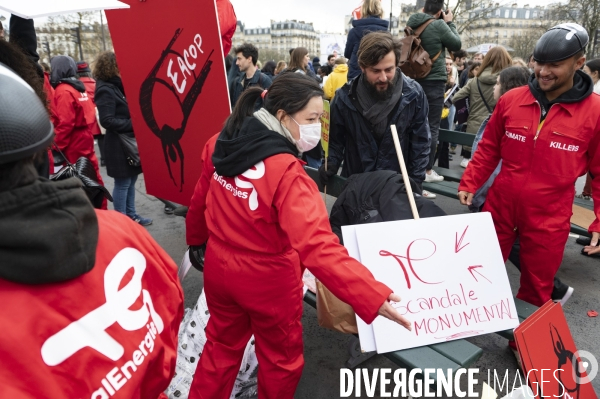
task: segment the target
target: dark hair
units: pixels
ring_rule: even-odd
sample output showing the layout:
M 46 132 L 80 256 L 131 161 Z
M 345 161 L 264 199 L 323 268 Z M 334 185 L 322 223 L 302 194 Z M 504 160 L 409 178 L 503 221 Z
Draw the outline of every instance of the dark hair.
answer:
M 276 66 L 275 62 L 272 60 L 267 62 L 266 62 L 261 70 L 261 72 L 274 76 L 274 74 Z
M 334 54 L 330 54 L 327 58 L 328 63 L 331 59 L 332 58 L 336 57 L 335 56 Z
M 51 72 L 51 68 L 50 67 L 47 63 L 43 62 L 39 62 L 39 63 L 41 66 L 44 72 L 50 73 Z
M 452 53 L 453 55 L 453 60 L 457 58 L 466 58 L 468 55 L 466 51 L 462 49 L 457 51 L 456 51 Z
M 377 65 L 386 55 L 393 51 L 395 55 L 396 65 L 400 59 L 402 44 L 399 39 L 393 37 L 391 33 L 387 31 L 379 31 L 369 33 L 362 38 L 357 54 L 358 58 L 358 63 L 360 67 L 365 68 Z
M 322 97 L 324 93 L 316 81 L 308 76 L 292 72 L 283 72 L 274 81 L 266 93 L 263 102 L 263 107 L 270 113 L 275 116 L 280 109 L 289 115 L 294 114 L 305 108 L 309 101 L 315 97 Z M 257 87 L 252 87 L 245 90 L 237 101 L 232 113 L 225 122 L 224 129 L 227 135 L 231 137 L 234 133 L 240 129 L 246 117 L 250 116 L 254 113 L 256 104 L 261 97 L 264 89 Z
M 243 44 L 239 46 L 234 49 L 235 54 L 242 53 L 242 54 L 244 58 L 248 58 L 252 57 L 252 61 L 254 66 L 256 66 L 258 59 L 258 50 L 253 44 L 249 43 L 243 43 Z
M 292 48 L 289 50 L 289 54 L 291 57 L 291 55 L 295 49 L 296 48 Z
M 9 42 L 0 39 L 0 62 L 1 62 L 11 69 L 32 88 L 38 97 L 46 107 L 48 110 L 48 101 L 43 87 L 44 83 L 44 76 L 41 67 L 38 68 L 34 62 L 27 57 L 22 49 L 12 41 Z
M 475 77 L 475 72 L 474 70 L 478 67 L 479 67 L 481 71 L 481 62 L 475 61 L 473 61 L 470 66 L 468 72 L 468 78 L 470 79 Z
M 226 71 L 229 72 L 234 62 L 234 57 L 230 54 L 228 54 L 225 58 L 225 63 Z
M 92 73 L 90 72 L 77 72 L 76 74 L 77 78 L 85 77 L 92 78 Z
M 327 65 L 321 65 L 319 68 L 323 74 L 324 73 L 326 77 L 327 76 L 332 73 L 333 69 L 330 65 L 326 64 Z
M 443 8 L 444 4 L 443 0 L 426 0 L 423 9 L 424 13 L 430 14 L 433 15 L 439 12 Z
M 120 74 L 117 62 L 115 53 L 111 51 L 105 51 L 99 54 L 94 65 L 93 74 L 95 78 L 100 80 L 107 81 L 112 78 Z
M 528 84 L 528 81 L 531 74 L 528 68 L 520 66 L 513 66 L 502 70 L 499 74 L 500 90 L 500 94 L 502 95 L 514 88 L 520 87 Z
M 303 47 L 295 48 L 291 55 L 290 62 L 288 65 L 288 70 L 294 71 L 300 69 L 306 73 L 306 68 L 303 63 L 304 57 L 308 54 L 308 50 Z
M 527 58 L 527 63 L 531 62 L 533 57 L 533 53 L 530 53 Z
M 596 58 L 589 61 L 587 61 L 585 65 L 589 68 L 591 72 L 598 72 L 600 75 L 600 58 Z

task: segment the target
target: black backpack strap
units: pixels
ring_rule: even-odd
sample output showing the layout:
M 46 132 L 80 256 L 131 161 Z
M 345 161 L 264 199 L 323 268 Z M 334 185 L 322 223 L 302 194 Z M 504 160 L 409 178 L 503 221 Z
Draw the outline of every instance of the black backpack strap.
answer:
M 479 93 L 487 109 L 490 114 L 493 112 L 493 109 L 491 109 L 487 102 L 481 89 L 479 81 L 477 77 L 476 76 L 477 85 Z

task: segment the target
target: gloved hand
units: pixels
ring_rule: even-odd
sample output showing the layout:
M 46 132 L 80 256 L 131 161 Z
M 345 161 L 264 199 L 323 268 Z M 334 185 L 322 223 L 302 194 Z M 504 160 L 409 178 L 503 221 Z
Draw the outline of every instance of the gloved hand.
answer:
M 206 244 L 198 246 L 189 246 L 189 257 L 190 261 L 195 268 L 203 273 L 206 247 Z
M 330 177 L 336 174 L 339 168 L 337 165 L 333 164 L 328 164 L 328 167 L 326 171 L 325 167 L 325 163 L 322 163 L 318 170 L 319 172 L 319 179 L 322 185 L 327 185 Z

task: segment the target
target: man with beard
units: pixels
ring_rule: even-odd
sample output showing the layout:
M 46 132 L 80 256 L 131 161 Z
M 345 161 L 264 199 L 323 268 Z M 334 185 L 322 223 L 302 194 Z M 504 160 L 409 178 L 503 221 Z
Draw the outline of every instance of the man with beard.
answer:
M 362 73 L 337 91 L 331 106 L 331 118 L 328 169 L 323 164 L 319 170 L 322 183 L 326 184 L 329 177 L 336 174 L 343 160 L 342 176 L 347 177 L 353 174 L 382 170 L 392 170 L 400 173 L 400 168 L 392 137 L 390 125 L 395 124 L 397 129 L 409 176 L 419 185 L 423 182 L 430 152 L 430 135 L 428 123 L 428 104 L 421 86 L 411 79 L 403 75 L 397 66 L 401 50 L 401 43 L 386 30 L 366 34 L 361 41 L 358 52 L 358 62 Z
M 575 180 L 589 171 L 593 177 L 594 199 L 596 220 L 588 227 L 592 236 L 591 245 L 584 248 L 586 254 L 600 253 L 598 246 L 600 206 L 600 169 L 600 97 L 594 94 L 592 79 L 580 70 L 585 64 L 584 52 L 589 40 L 587 32 L 578 24 L 568 23 L 554 26 L 539 39 L 534 50 L 535 68 L 528 85 L 510 90 L 499 99 L 472 160 L 465 171 L 460 184 L 458 196 L 462 204 L 471 205 L 473 195 L 486 181 L 501 159 L 502 167 L 489 191 L 483 210 L 491 213 L 503 255 L 506 260 L 516 239 L 520 240 L 521 279 L 517 297 L 539 307 L 551 299 L 554 277 L 562 261 L 565 245 L 569 235 Z

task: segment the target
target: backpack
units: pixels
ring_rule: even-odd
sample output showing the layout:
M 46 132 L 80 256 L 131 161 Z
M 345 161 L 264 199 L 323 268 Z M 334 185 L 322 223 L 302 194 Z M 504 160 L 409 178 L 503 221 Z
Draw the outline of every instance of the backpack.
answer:
M 441 54 L 442 50 L 431 59 L 429 54 L 421 45 L 421 41 L 420 36 L 426 27 L 431 23 L 435 21 L 435 19 L 429 19 L 428 21 L 422 24 L 415 30 L 407 26 L 404 30 L 405 34 L 405 37 L 401 39 L 402 45 L 400 61 L 399 65 L 403 73 L 407 76 L 414 79 L 421 79 L 427 76 L 430 72 L 433 64 Z

